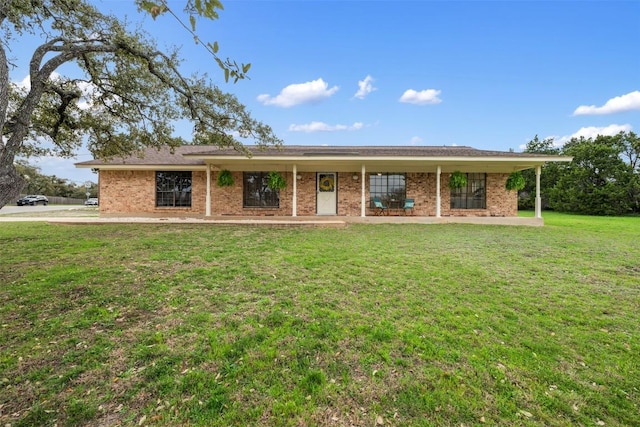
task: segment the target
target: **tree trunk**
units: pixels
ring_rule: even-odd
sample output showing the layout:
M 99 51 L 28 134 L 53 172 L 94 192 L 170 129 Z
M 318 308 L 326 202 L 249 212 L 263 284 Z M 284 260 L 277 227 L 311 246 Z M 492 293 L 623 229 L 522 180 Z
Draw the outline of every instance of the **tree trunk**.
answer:
M 14 165 L 15 156 L 7 151 L 6 142 L 3 135 L 0 141 L 0 208 L 16 199 L 26 182 L 17 171 Z M 4 129 L 8 105 L 9 83 L 9 74 L 4 47 L 0 43 L 0 130 Z
M 0 166 L 0 208 L 10 203 L 15 202 L 26 183 L 25 179 L 18 173 L 14 165 L 4 165 Z
M 16 151 L 15 144 L 5 137 L 4 133 L 8 107 L 9 89 L 9 68 L 4 47 L 0 42 L 0 130 L 2 130 L 2 138 L 0 141 L 0 209 L 7 204 L 15 201 L 27 182 L 17 171 L 14 164 Z

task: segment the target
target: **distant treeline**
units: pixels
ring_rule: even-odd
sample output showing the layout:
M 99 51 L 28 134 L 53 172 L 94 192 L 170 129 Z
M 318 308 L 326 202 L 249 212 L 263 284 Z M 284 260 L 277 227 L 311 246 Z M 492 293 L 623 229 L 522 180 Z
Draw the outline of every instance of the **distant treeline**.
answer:
M 557 146 L 553 138 L 539 140 L 537 136 L 527 144 L 524 152 L 572 156 L 574 161 L 568 163 L 548 163 L 542 167 L 541 182 L 540 188 L 543 208 L 566 212 L 596 215 L 640 214 L 640 139 L 634 132 L 622 132 L 613 136 L 598 136 L 594 138 L 574 138 L 561 146 Z M 526 181 L 526 187 L 520 191 L 519 209 L 533 209 L 535 201 L 535 170 L 522 171 Z
M 19 161 L 16 165 L 17 170 L 26 180 L 27 184 L 22 190 L 21 194 L 41 194 L 50 197 L 59 197 L 85 200 L 87 190 L 90 194 L 90 197 L 98 197 L 98 189 L 97 184 L 93 183 L 88 190 L 83 183 L 75 183 L 66 179 L 54 176 L 43 175 L 38 167 L 30 165 L 23 161 Z

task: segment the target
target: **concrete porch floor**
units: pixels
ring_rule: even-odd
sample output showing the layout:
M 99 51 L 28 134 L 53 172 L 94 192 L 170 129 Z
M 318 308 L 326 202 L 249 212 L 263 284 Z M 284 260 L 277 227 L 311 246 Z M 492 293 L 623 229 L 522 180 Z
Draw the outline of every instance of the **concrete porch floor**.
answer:
M 84 224 L 133 223 L 203 224 L 224 225 L 253 225 L 276 226 L 303 226 L 342 227 L 351 224 L 445 224 L 453 223 L 494 225 L 535 226 L 544 226 L 543 218 L 526 217 L 445 217 L 395 216 L 378 216 L 356 217 L 334 216 L 299 216 L 295 217 L 283 216 L 253 216 L 249 217 L 233 216 L 216 216 L 206 217 L 200 216 L 192 217 L 184 216 L 180 217 L 164 216 L 101 216 L 97 217 L 10 217 L 0 218 L 1 222 L 14 221 L 45 221 L 51 223 Z

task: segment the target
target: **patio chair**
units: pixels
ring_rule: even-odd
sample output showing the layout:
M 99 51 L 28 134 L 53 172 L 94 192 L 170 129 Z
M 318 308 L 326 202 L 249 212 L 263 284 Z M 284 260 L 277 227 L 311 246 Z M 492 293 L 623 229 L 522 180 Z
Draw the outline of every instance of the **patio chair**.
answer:
M 407 211 L 410 211 L 413 216 L 414 203 L 414 199 L 412 198 L 406 198 L 404 204 L 403 209 L 404 215 L 407 215 Z
M 378 197 L 374 197 L 373 201 L 375 209 L 373 214 L 377 216 L 388 214 L 388 207 L 383 204 Z

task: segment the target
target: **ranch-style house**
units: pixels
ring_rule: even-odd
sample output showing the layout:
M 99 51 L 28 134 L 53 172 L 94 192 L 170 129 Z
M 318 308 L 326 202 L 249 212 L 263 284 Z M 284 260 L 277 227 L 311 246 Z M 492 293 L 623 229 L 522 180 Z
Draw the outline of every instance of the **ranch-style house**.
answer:
M 220 217 L 224 216 L 249 217 L 275 216 L 279 217 L 316 216 L 363 217 L 378 215 L 411 215 L 421 217 L 517 217 L 517 191 L 508 191 L 504 186 L 511 172 L 532 168 L 536 170 L 536 199 L 535 218 L 541 218 L 541 202 L 539 188 L 541 166 L 546 162 L 567 162 L 572 158 L 537 154 L 481 150 L 462 146 L 289 146 L 273 147 L 245 146 L 250 155 L 228 148 L 209 146 L 183 145 L 173 150 L 150 148 L 138 155 L 102 161 L 98 159 L 77 163 L 76 167 L 97 169 L 99 173 L 100 214 L 107 216 L 143 215 Z M 466 176 L 466 185 L 452 190 L 449 186 L 450 175 L 455 172 Z M 280 189 L 268 185 L 275 172 L 284 182 L 284 187 Z

